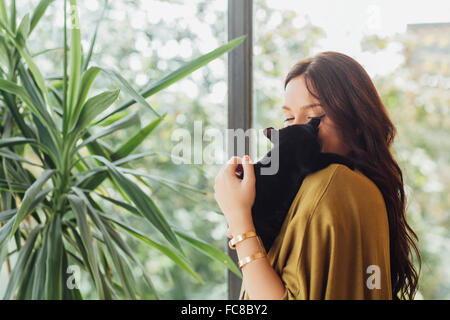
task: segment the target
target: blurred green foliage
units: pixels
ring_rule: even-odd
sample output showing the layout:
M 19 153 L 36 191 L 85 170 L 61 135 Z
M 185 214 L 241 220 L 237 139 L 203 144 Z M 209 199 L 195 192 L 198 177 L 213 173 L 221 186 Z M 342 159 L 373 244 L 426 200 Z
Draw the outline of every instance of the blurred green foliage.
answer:
M 361 47 L 365 52 L 375 53 L 374 59 L 379 59 L 391 43 L 399 47 L 403 62 L 389 74 L 372 78 L 380 96 L 386 107 L 398 131 L 393 148 L 393 152 L 403 171 L 407 200 L 407 220 L 419 238 L 418 246 L 422 256 L 422 268 L 419 281 L 419 293 L 415 298 L 434 299 L 450 299 L 450 210 L 450 115 L 450 22 L 442 24 L 419 25 L 410 27 L 405 34 L 399 34 L 389 37 L 381 37 L 375 34 L 368 34 L 361 41 Z M 257 0 L 255 7 L 255 73 L 256 127 L 278 126 L 282 128 L 282 113 L 280 107 L 282 103 L 284 79 L 291 66 L 300 60 L 310 56 L 317 51 L 318 40 L 327 35 L 319 26 L 312 26 L 307 15 L 301 17 L 304 22 L 301 28 L 294 27 L 294 20 L 300 16 L 293 11 L 268 9 L 269 0 Z M 269 22 L 273 15 L 281 15 L 282 19 L 275 29 Z M 333 50 L 324 47 L 323 51 Z

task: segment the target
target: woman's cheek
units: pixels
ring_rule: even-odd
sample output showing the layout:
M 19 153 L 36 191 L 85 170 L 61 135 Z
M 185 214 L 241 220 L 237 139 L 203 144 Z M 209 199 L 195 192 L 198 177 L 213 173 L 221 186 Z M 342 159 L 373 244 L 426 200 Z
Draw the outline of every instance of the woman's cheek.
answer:
M 332 129 L 330 125 L 329 121 L 325 120 L 325 121 L 321 122 L 319 126 L 319 134 L 318 132 L 319 141 L 321 145 L 321 152 L 330 152 L 330 149 L 332 149 L 331 143 L 332 145 L 333 136 L 331 133 Z

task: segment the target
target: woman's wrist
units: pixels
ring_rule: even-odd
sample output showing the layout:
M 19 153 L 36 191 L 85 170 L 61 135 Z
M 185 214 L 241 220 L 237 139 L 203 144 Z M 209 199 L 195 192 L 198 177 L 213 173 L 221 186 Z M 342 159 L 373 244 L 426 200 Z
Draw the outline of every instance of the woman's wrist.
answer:
M 234 221 L 229 223 L 230 232 L 232 233 L 233 237 L 235 237 L 240 234 L 251 231 L 255 231 L 255 228 L 251 214 L 245 213 L 243 213 L 240 218 L 239 218 L 234 219 Z

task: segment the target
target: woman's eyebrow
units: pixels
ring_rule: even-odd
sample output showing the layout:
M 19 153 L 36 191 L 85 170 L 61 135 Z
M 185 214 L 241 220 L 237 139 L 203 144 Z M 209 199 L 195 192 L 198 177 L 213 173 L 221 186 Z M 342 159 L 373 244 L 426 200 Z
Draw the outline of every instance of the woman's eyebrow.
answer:
M 321 106 L 321 104 L 319 103 L 315 103 L 306 105 L 300 107 L 300 109 L 303 109 L 312 108 L 316 106 Z M 291 110 L 288 106 L 284 105 L 283 104 L 282 109 L 288 110 Z

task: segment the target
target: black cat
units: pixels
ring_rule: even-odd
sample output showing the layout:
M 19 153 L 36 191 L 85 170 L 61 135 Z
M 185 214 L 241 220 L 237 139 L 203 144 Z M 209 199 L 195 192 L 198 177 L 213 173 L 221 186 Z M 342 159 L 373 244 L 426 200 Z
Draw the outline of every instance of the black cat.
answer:
M 324 168 L 333 163 L 343 164 L 353 170 L 355 166 L 350 159 L 333 153 L 320 153 L 321 147 L 317 137 L 318 129 L 321 118 L 313 118 L 305 125 L 292 125 L 278 130 L 271 128 L 264 129 L 264 133 L 274 144 L 273 148 L 259 161 L 254 164 L 256 183 L 256 195 L 252 210 L 253 221 L 257 233 L 260 237 L 267 252 L 268 252 L 280 230 L 287 213 L 305 177 L 310 174 Z M 270 170 L 272 162 L 276 165 L 277 159 L 270 155 L 278 153 L 278 170 L 273 174 L 267 174 L 267 170 Z M 239 165 L 236 170 L 237 177 L 243 178 L 242 166 Z M 278 139 L 274 139 L 274 134 L 278 134 Z

